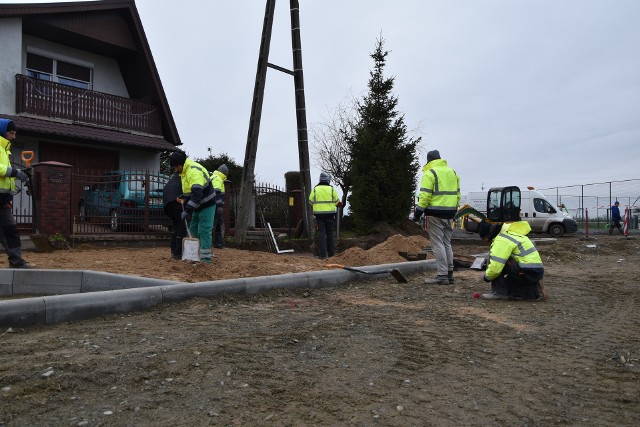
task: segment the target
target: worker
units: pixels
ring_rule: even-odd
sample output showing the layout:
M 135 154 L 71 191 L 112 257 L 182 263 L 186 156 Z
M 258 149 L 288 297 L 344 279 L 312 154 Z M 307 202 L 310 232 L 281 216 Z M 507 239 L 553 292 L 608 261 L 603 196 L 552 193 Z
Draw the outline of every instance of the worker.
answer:
M 170 165 L 180 176 L 182 187 L 182 195 L 185 199 L 184 210 L 181 214 L 181 220 L 190 219 L 189 230 L 192 237 L 199 239 L 200 247 L 200 262 L 210 263 L 213 257 L 212 244 L 212 231 L 215 213 L 215 194 L 208 171 L 198 163 L 188 158 L 184 152 L 177 151 L 170 153 L 169 160 Z
M 612 221 L 609 228 L 609 235 L 612 235 L 614 228 L 617 228 L 621 234 L 625 234 L 624 233 L 621 223 L 622 218 L 620 213 L 619 206 L 620 202 L 616 200 L 614 204 L 611 208 L 611 217 Z
M 454 283 L 453 273 L 454 267 L 451 239 L 453 230 L 453 219 L 457 211 L 460 200 L 460 179 L 454 170 L 448 166 L 447 161 L 441 158 L 438 150 L 428 151 L 427 158 L 427 164 L 423 167 L 418 202 L 413 215 L 413 221 L 419 221 L 424 213 L 427 218 L 427 228 L 433 252 L 436 258 L 437 276 L 424 282 L 428 284 L 448 285 Z
M 526 235 L 532 230 L 527 221 L 518 221 L 511 223 L 495 223 L 481 222 L 479 228 L 479 234 L 482 239 L 491 244 L 488 265 L 483 277 L 483 281 L 491 283 L 491 292 L 483 295 L 484 299 L 517 300 L 526 300 L 537 301 L 546 299 L 543 283 L 544 267 L 539 253 L 533 243 Z
M 214 224 L 214 248 L 224 248 L 224 222 L 222 217 L 225 197 L 225 181 L 227 178 L 229 171 L 225 163 L 218 167 L 218 169 L 211 174 L 212 184 L 216 195 L 215 198 L 216 208 Z
M 21 242 L 19 232 L 13 214 L 13 197 L 16 193 L 15 179 L 25 182 L 28 178 L 27 174 L 22 170 L 11 165 L 10 157 L 11 153 L 10 150 L 12 142 L 16 139 L 17 127 L 13 121 L 5 118 L 0 118 L 0 242 L 4 247 L 7 254 L 10 268 L 28 269 L 33 267 L 23 259 L 21 249 Z
M 170 218 L 172 225 L 172 231 L 170 239 L 171 256 L 175 259 L 181 260 L 182 256 L 182 239 L 187 236 L 185 221 L 181 218 L 182 207 L 178 200 L 182 193 L 182 185 L 179 173 L 173 173 L 165 185 L 163 191 L 163 202 L 165 214 Z
M 318 230 L 319 248 L 319 257 L 323 259 L 335 256 L 334 223 L 336 218 L 337 208 L 341 206 L 336 189 L 330 184 L 331 180 L 331 175 L 325 172 L 321 172 L 318 183 L 311 192 L 309 199 Z

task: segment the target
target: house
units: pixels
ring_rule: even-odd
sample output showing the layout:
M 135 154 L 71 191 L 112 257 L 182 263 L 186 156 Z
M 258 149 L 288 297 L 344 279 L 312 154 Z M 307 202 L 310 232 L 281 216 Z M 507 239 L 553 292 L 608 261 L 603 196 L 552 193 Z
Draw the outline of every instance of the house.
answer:
M 2 43 L 2 59 L 0 63 L 0 117 L 11 118 L 18 127 L 18 137 L 12 151 L 14 160 L 20 165 L 20 150 L 33 151 L 36 163 L 53 161 L 71 165 L 73 172 L 121 170 L 159 170 L 161 152 L 174 150 L 181 143 L 134 0 L 100 0 L 95 1 L 25 4 L 0 4 L 0 39 Z

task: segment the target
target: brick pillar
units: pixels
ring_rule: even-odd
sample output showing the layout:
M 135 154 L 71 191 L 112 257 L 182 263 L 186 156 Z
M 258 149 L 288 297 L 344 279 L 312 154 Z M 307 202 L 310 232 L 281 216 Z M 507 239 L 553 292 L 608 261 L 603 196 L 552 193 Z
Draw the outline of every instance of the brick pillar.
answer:
M 34 219 L 35 231 L 44 234 L 62 233 L 67 239 L 71 233 L 71 165 L 50 161 L 33 164 L 35 193 Z

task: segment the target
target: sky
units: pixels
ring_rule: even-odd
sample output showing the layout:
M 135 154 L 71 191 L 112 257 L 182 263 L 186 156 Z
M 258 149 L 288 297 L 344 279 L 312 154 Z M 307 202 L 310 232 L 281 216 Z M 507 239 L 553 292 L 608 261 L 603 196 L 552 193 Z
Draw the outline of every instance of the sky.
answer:
M 462 193 L 509 185 L 542 188 L 640 178 L 640 0 L 300 0 L 300 26 L 308 129 L 313 129 L 326 122 L 334 109 L 346 99 L 365 96 L 373 62 L 370 56 L 381 36 L 389 53 L 384 75 L 395 79 L 393 94 L 398 97 L 398 109 L 413 137 L 421 137 L 420 164 L 426 163 L 426 153 L 435 148 L 460 177 Z M 135 0 L 138 10 L 183 146 L 190 157 L 207 157 L 209 147 L 214 155 L 226 153 L 241 165 L 244 159 L 266 0 L 183 0 L 180 4 L 163 0 Z M 293 77 L 269 68 L 267 76 L 255 171 L 258 181 L 283 186 L 285 172 L 299 170 Z M 289 0 L 277 0 L 269 62 L 292 70 Z M 320 172 L 311 156 L 311 181 L 316 184 Z M 309 131 L 309 145 L 312 150 L 315 143 Z

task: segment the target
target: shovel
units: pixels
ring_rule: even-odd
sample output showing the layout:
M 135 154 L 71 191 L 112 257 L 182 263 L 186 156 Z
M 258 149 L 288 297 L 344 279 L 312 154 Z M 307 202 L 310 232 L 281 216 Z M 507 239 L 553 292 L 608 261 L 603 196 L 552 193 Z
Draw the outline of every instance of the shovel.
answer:
M 188 237 L 184 237 L 182 240 L 182 260 L 186 261 L 199 262 L 200 260 L 200 250 L 199 252 L 200 244 L 199 239 L 192 237 L 186 218 L 184 219 L 186 230 Z M 180 199 L 179 201 L 182 207 L 184 213 L 184 200 Z
M 398 269 L 385 270 L 381 271 L 374 271 L 372 272 L 352 267 L 350 267 L 338 264 L 327 264 L 326 267 L 329 268 L 337 268 L 369 275 L 384 274 L 388 273 L 392 275 L 399 283 L 408 283 L 407 279 L 404 276 Z

